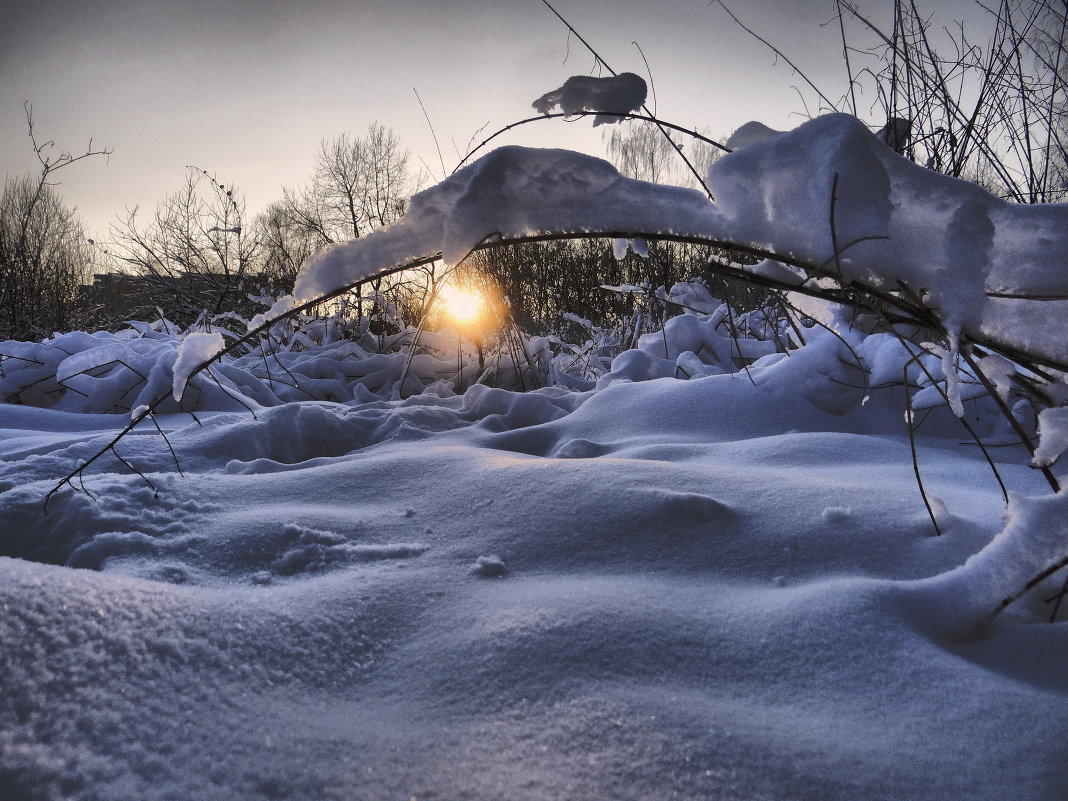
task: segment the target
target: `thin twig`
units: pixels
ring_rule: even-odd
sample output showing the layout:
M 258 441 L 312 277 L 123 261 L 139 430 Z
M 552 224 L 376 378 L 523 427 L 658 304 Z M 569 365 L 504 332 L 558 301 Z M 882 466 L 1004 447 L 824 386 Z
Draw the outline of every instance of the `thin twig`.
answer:
M 1065 580 L 1060 591 L 1050 598 L 1045 600 L 1047 603 L 1054 602 L 1049 622 L 1055 622 L 1058 612 L 1063 600 L 1068 594 L 1068 575 L 1066 575 Z
M 1032 457 L 1034 457 L 1036 450 L 1030 438 L 989 379 L 970 355 L 962 348 L 961 354 L 969 368 L 980 381 L 1014 431 L 1018 435 Z M 1040 470 L 1054 492 L 1060 492 L 1060 484 L 1051 470 L 1046 466 L 1040 466 Z
M 836 203 L 837 198 L 836 194 L 839 180 L 839 173 L 835 171 L 832 184 L 830 201 L 829 220 L 833 253 L 836 271 L 840 276 L 842 272 L 835 220 Z
M 915 428 L 911 400 L 908 393 L 908 366 L 919 359 L 918 355 L 913 357 L 903 368 L 903 379 L 905 390 L 906 419 L 914 473 L 920 493 L 933 525 L 936 536 L 940 536 L 942 532 L 931 504 L 926 493 L 918 463 L 918 457 L 915 440 Z
M 994 611 L 992 616 L 996 616 L 1011 604 L 1023 596 L 1034 587 L 1060 570 L 1068 565 L 1068 555 L 1062 559 L 1051 565 L 1029 580 L 1020 591 L 1003 599 L 998 605 Z
M 732 153 L 732 149 L 704 135 L 693 129 L 667 122 L 648 114 L 601 111 L 595 112 L 581 112 L 573 114 L 561 112 L 553 112 L 529 117 L 506 125 L 484 139 L 464 156 L 453 170 L 453 175 L 461 168 L 478 152 L 498 137 L 520 126 L 547 120 L 566 118 L 578 119 L 589 116 L 615 117 L 622 120 L 633 119 L 660 125 L 664 128 L 686 134 L 726 153 Z
M 154 425 L 166 444 L 171 454 L 179 474 L 184 477 L 178 458 L 167 436 L 162 429 L 153 414 L 149 413 L 148 417 Z
M 742 30 L 764 45 L 793 69 L 796 74 L 831 108 L 835 107 L 834 103 L 811 81 L 803 71 L 778 48 L 744 24 L 740 20 L 722 0 L 710 0 L 709 7 L 715 4 L 720 6 Z
M 445 167 L 442 152 L 432 123 L 426 109 L 416 88 L 412 87 L 422 111 L 426 119 L 432 135 L 441 165 L 443 180 L 448 174 Z
M 112 454 L 125 466 L 132 472 L 137 474 L 149 487 L 153 492 L 155 497 L 158 498 L 158 490 L 156 487 L 146 475 L 136 468 L 120 455 L 118 454 L 113 445 L 112 444 L 109 448 Z

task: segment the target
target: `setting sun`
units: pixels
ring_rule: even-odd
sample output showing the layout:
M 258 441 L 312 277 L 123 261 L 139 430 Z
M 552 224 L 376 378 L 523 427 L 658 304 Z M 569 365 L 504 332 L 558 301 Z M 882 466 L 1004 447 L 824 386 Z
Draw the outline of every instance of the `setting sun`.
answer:
M 447 312 L 459 322 L 469 322 L 477 316 L 481 308 L 481 299 L 475 294 L 453 285 L 447 285 L 441 291 L 440 296 Z

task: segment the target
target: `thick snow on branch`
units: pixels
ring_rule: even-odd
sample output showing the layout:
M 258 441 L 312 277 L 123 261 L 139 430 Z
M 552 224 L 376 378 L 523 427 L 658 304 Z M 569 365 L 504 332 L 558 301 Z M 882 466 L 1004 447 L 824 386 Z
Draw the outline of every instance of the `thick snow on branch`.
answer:
M 179 346 L 177 352 L 177 358 L 174 364 L 172 393 L 175 401 L 181 401 L 191 374 L 200 364 L 208 361 L 224 350 L 225 344 L 222 334 L 218 332 L 199 332 L 188 334 Z
M 408 262 L 440 253 L 453 265 L 490 236 L 513 238 L 553 233 L 611 232 L 629 234 L 631 224 L 639 224 L 643 233 L 703 235 L 710 231 L 724 232 L 717 209 L 697 190 L 663 186 L 624 178 L 608 161 L 565 150 L 510 147 L 497 149 L 437 185 L 413 196 L 407 213 L 398 223 L 359 239 L 318 252 L 298 276 L 294 292 L 299 301 L 307 301 Z
M 505 147 L 493 152 L 413 198 L 408 214 L 393 227 L 319 253 L 297 278 L 297 300 L 308 300 L 415 260 L 441 254 L 453 264 L 487 238 L 591 232 L 652 236 L 670 234 L 759 247 L 831 271 L 840 268 L 842 280 L 897 290 L 902 282 L 934 308 L 951 331 L 986 335 L 1039 356 L 1068 361 L 1068 302 L 1047 299 L 1068 295 L 1068 205 L 1029 206 L 1006 203 L 972 183 L 931 172 L 895 153 L 852 116 L 822 116 L 786 133 L 756 141 L 712 164 L 707 182 L 718 202 L 714 205 L 696 191 L 626 179 L 605 160 L 567 151 Z M 987 293 L 1030 297 L 990 298 Z
M 781 135 L 782 131 L 775 130 L 757 121 L 751 121 L 739 127 L 728 139 L 725 143 L 726 147 L 732 150 L 736 150 Z
M 710 168 L 709 185 L 729 219 L 732 239 L 767 243 L 770 249 L 819 264 L 833 258 L 831 219 L 832 200 L 843 278 L 893 288 L 902 280 L 918 293 L 925 292 L 949 329 L 986 333 L 1050 355 L 1065 355 L 1064 321 L 1067 305 L 1041 307 L 1020 300 L 990 301 L 986 292 L 1020 295 L 1068 295 L 1068 205 L 1032 206 L 1006 203 L 973 183 L 932 172 L 898 155 L 850 115 L 828 115 L 725 156 Z M 1029 333 L 1017 330 L 1013 304 L 1028 305 Z M 1041 333 L 1049 326 L 1060 328 L 1061 339 Z
M 626 72 L 614 76 L 601 78 L 586 76 L 572 76 L 559 88 L 545 94 L 532 103 L 532 107 L 541 114 L 549 114 L 557 106 L 565 114 L 571 115 L 586 112 L 610 112 L 614 114 L 625 114 L 637 111 L 644 105 L 647 95 L 647 86 L 645 80 L 633 73 Z M 593 126 L 618 122 L 623 118 L 609 115 L 597 115 L 594 119 Z

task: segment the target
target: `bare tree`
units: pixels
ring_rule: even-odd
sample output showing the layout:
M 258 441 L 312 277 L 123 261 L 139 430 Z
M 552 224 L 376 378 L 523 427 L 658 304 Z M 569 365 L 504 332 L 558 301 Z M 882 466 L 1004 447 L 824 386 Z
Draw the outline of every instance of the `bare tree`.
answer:
M 405 213 L 410 195 L 415 191 L 417 183 L 409 165 L 410 153 L 391 129 L 373 121 L 362 138 L 345 132 L 332 139 L 322 141 L 315 157 L 314 173 L 309 184 L 300 188 L 285 188 L 280 206 L 270 213 L 277 215 L 272 229 L 277 236 L 286 236 L 286 243 L 272 240 L 272 257 L 287 253 L 305 258 L 320 247 L 337 242 L 360 238 L 373 230 L 398 220 Z M 370 282 L 376 295 L 383 291 L 383 280 Z M 357 299 L 357 314 L 362 314 L 362 303 Z
M 402 148 L 395 132 L 374 121 L 363 138 L 345 132 L 330 140 L 323 140 L 316 155 L 313 177 L 307 186 L 297 189 L 285 189 L 282 208 L 292 224 L 317 239 L 320 245 L 358 238 L 375 228 L 386 225 L 400 218 L 406 209 L 407 201 L 415 186 L 409 165 L 409 151 Z
M 689 143 L 677 143 L 665 137 L 659 127 L 652 122 L 632 120 L 611 127 L 605 138 L 605 146 L 609 158 L 621 173 L 630 178 L 659 183 L 666 183 L 705 189 L 697 183 L 694 172 L 705 176 L 710 165 L 722 155 L 722 151 L 705 142 L 695 138 Z
M 1061 201 L 1068 196 L 1068 4 L 1044 1 L 1039 3 L 1037 33 L 1032 36 L 1028 43 L 1037 67 L 1035 71 L 1043 73 L 1049 78 L 1046 93 L 1048 101 L 1042 106 L 1044 141 L 1040 140 L 1041 154 L 1041 171 L 1036 182 L 1041 189 L 1051 188 L 1061 193 L 1055 197 Z
M 1068 65 L 1066 58 L 1066 7 L 1062 0 L 1004 0 L 979 6 L 988 17 L 989 39 L 975 42 L 964 22 L 957 21 L 937 38 L 929 20 L 914 1 L 896 0 L 892 30 L 882 31 L 846 0 L 839 0 L 840 10 L 875 35 L 882 69 L 865 73 L 875 77 L 879 103 L 889 120 L 908 124 L 909 135 L 902 152 L 934 170 L 980 182 L 1010 200 L 1033 203 L 1055 202 L 1067 197 L 1063 184 Z M 935 48 L 940 43 L 946 54 Z
M 51 186 L 39 187 L 35 179 L 23 176 L 6 180 L 0 201 L 0 335 L 5 339 L 35 339 L 66 327 L 73 320 L 79 287 L 87 283 L 90 259 L 89 247 L 80 222 L 73 211 L 64 206 L 60 197 Z
M 184 186 L 158 205 L 152 219 L 142 228 L 137 209 L 129 211 L 125 220 L 111 231 L 116 244 L 113 255 L 141 277 L 145 305 L 158 307 L 174 322 L 186 327 L 202 317 L 212 318 L 225 312 L 249 312 L 246 282 L 251 276 L 258 244 L 255 238 L 246 234 L 243 224 L 244 202 L 232 185 L 226 185 L 199 168 L 190 167 Z
M 253 235 L 260 246 L 257 270 L 257 277 L 268 291 L 291 291 L 297 274 L 305 262 L 321 246 L 321 240 L 314 231 L 302 225 L 288 213 L 285 201 L 273 202 L 253 220 Z
M 88 157 L 111 154 L 110 148 L 94 149 L 91 139 L 84 153 L 77 155 L 64 151 L 54 155 L 54 142 L 37 140 L 31 107 L 28 102 L 25 106 L 28 132 L 40 169 L 36 176 L 9 178 L 5 183 L 0 201 L 0 337 L 21 339 L 36 338 L 67 326 L 72 319 L 80 286 L 87 282 L 90 259 L 89 247 L 81 224 L 74 211 L 65 207 L 56 191 L 56 174 L 69 165 Z

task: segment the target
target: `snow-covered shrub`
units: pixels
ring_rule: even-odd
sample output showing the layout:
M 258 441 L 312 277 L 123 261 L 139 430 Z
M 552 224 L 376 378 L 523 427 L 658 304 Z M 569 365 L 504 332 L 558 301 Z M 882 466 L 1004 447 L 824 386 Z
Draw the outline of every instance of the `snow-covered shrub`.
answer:
M 196 326 L 183 331 L 165 320 L 151 324 L 134 322 L 119 332 L 62 333 L 41 342 L 0 342 L 0 398 L 7 402 L 81 413 L 132 413 L 153 405 L 158 412 L 249 409 L 305 400 L 360 402 L 405 397 L 426 392 L 451 395 L 477 383 L 517 390 L 537 388 L 549 383 L 549 341 L 512 332 L 483 346 L 460 334 L 453 326 L 424 332 L 409 324 L 390 332 L 372 333 L 367 314 L 353 324 L 334 314 L 330 317 L 287 318 L 271 327 L 267 336 L 244 345 L 239 353 L 222 353 L 232 336 L 215 327 Z M 209 368 L 191 375 L 199 363 L 215 360 Z

